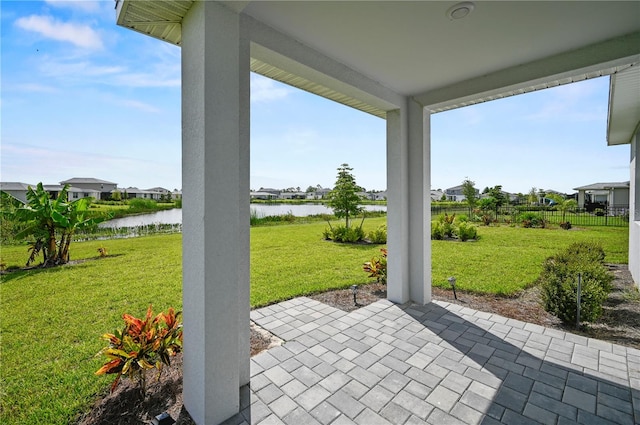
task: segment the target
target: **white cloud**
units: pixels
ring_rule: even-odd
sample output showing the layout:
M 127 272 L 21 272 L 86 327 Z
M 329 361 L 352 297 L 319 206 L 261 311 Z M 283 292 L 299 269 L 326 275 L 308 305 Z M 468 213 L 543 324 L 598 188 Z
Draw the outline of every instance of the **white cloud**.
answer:
M 162 75 L 150 73 L 123 73 L 114 79 L 114 83 L 119 86 L 138 87 L 180 87 L 181 83 L 181 80 L 179 76 Z
M 156 113 L 161 111 L 154 106 L 146 103 L 135 100 L 129 99 L 124 99 L 117 102 L 123 106 L 131 108 L 140 110 L 145 112 L 149 112 Z
M 52 77 L 71 78 L 76 80 L 91 76 L 97 76 L 102 77 L 122 73 L 127 69 L 123 67 L 115 65 L 104 66 L 96 65 L 88 61 L 83 61 L 75 62 L 71 61 L 67 62 L 56 59 L 51 60 L 47 58 L 42 61 L 41 69 L 44 75 Z
M 288 96 L 292 91 L 292 90 L 268 78 L 255 74 L 251 74 L 251 102 L 269 102 L 282 99 Z
M 535 121 L 562 120 L 576 122 L 601 121 L 606 115 L 606 95 L 608 92 L 608 79 L 599 78 L 564 85 L 548 89 L 546 99 L 537 112 L 526 116 L 527 119 Z
M 112 0 L 103 0 L 99 1 L 89 0 L 75 0 L 71 1 L 67 0 L 45 0 L 45 2 L 51 6 L 61 8 L 66 8 L 78 10 L 85 12 L 92 13 L 100 11 L 101 4 L 111 3 L 112 5 Z
M 103 44 L 99 34 L 89 26 L 85 25 L 61 22 L 49 16 L 29 15 L 31 16 L 19 18 L 16 22 L 17 26 L 28 31 L 32 31 L 40 34 L 43 36 L 54 40 L 68 42 L 82 48 L 95 50 L 103 48 Z
M 13 88 L 19 91 L 37 93 L 58 93 L 60 90 L 54 87 L 41 84 L 37 83 L 27 83 L 23 84 L 18 84 Z

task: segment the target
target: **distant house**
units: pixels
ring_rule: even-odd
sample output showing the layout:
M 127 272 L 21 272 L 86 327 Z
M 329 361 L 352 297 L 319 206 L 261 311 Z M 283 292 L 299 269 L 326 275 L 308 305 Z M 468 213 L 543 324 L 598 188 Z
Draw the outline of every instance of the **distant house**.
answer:
M 19 182 L 0 182 L 0 191 L 4 192 L 14 198 L 20 201 L 25 204 L 27 203 L 26 194 L 29 187 L 35 187 L 35 185 Z
M 578 204 L 579 208 L 588 208 L 592 205 L 604 206 L 610 208 L 629 208 L 630 181 L 625 182 L 596 183 L 575 188 L 573 189 L 578 191 Z
M 73 187 L 81 189 L 86 189 L 100 192 L 100 196 L 96 199 L 106 200 L 111 198 L 111 192 L 117 189 L 117 183 L 107 181 L 93 178 L 83 178 L 75 177 L 68 180 L 60 182 L 60 185 L 68 184 Z
M 146 191 L 151 192 L 156 192 L 165 195 L 171 193 L 171 191 L 165 188 L 161 187 L 156 187 L 152 188 L 146 189 Z
M 250 192 L 250 197 L 251 199 L 262 200 L 268 200 L 277 199 L 278 195 L 274 194 L 270 192 L 266 192 L 261 190 L 262 191 L 254 191 Z
M 26 195 L 29 187 L 35 188 L 36 185 L 18 182 L 2 182 L 0 185 L 0 190 L 6 193 L 25 204 L 27 203 Z M 86 189 L 70 186 L 67 192 L 68 201 L 72 201 L 84 198 L 89 198 L 100 199 L 101 194 L 99 190 Z M 52 199 L 57 199 L 64 186 L 62 185 L 43 185 L 43 189 L 50 195 Z
M 171 192 L 171 196 L 172 200 L 175 200 L 182 199 L 182 191 L 177 189 L 175 189 Z
M 288 192 L 284 191 L 280 193 L 279 198 L 280 199 L 305 199 L 306 197 L 306 193 L 297 191 L 293 192 Z
M 518 201 L 518 197 L 519 198 L 517 194 L 510 193 L 505 191 L 501 191 L 501 193 L 509 203 L 513 203 Z M 480 195 L 480 199 L 487 198 L 491 196 L 489 193 L 484 193 Z
M 445 193 L 448 201 L 462 202 L 466 200 L 466 196 L 463 193 L 463 187 L 464 186 L 460 185 L 458 186 L 452 187 L 445 190 Z M 474 189 L 477 197 L 479 195 L 479 191 L 478 189 Z
M 381 191 L 379 192 L 370 192 L 366 194 L 368 199 L 376 201 L 383 201 L 387 199 L 387 192 L 385 191 Z
M 130 187 L 121 190 L 122 196 L 124 198 L 126 193 L 126 199 L 132 199 L 136 198 L 140 199 L 159 200 L 161 195 L 163 195 L 163 193 L 151 189 L 147 190 L 138 189 L 137 187 Z
M 101 192 L 97 190 L 88 189 L 84 189 L 72 186 L 67 188 L 67 197 L 68 201 L 74 201 L 79 199 L 86 198 L 101 199 Z M 64 186 L 62 185 L 43 185 L 44 190 L 50 194 L 52 199 L 57 199 Z
M 431 201 L 440 201 L 442 200 L 442 196 L 446 193 L 440 190 L 432 190 L 431 189 L 430 194 Z
M 328 188 L 324 188 L 318 187 L 315 191 L 306 193 L 306 198 L 308 199 L 312 199 L 316 200 L 323 199 L 328 195 L 328 193 L 332 191 L 332 189 Z

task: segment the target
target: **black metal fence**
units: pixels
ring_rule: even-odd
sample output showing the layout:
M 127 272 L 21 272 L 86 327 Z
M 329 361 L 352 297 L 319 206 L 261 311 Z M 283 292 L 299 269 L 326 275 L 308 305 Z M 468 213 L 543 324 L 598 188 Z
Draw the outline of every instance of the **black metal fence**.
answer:
M 470 209 L 464 205 L 456 206 L 446 205 L 442 206 L 436 204 L 431 206 L 431 213 L 434 218 L 440 215 L 447 214 L 466 215 L 470 220 L 479 222 L 488 221 L 508 224 L 521 222 L 523 218 L 532 213 L 541 217 L 546 223 L 559 225 L 567 222 L 574 226 L 607 226 L 626 227 L 629 223 L 629 208 L 613 207 L 600 208 L 591 212 L 581 209 L 562 211 L 555 207 L 514 205 L 501 206 L 497 209 L 487 210 Z

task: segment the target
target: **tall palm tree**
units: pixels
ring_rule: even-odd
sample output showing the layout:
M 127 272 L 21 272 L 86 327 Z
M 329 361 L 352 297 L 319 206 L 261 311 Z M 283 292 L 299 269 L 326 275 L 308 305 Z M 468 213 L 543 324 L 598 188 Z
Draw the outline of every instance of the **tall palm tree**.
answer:
M 566 199 L 560 195 L 556 194 L 547 194 L 547 198 L 552 200 L 557 204 L 557 208 L 562 212 L 562 222 L 566 222 L 566 212 L 570 210 L 575 210 L 577 207 L 577 201 L 574 199 Z

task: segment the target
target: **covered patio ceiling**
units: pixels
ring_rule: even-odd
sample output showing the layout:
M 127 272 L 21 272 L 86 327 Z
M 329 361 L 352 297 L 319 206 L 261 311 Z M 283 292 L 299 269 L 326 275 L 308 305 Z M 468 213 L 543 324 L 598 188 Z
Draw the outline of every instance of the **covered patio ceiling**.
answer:
M 228 7 L 243 14 L 252 34 L 252 71 L 381 117 L 393 106 L 393 96 L 385 92 L 412 97 L 432 113 L 502 97 L 623 71 L 640 63 L 640 1 L 517 1 L 513 2 L 485 1 L 472 2 L 432 1 L 335 2 L 331 1 L 225 1 Z M 117 0 L 118 24 L 178 45 L 182 42 L 181 21 L 194 1 L 164 1 L 138 2 Z M 364 91 L 344 84 L 350 72 L 378 86 L 381 99 L 374 99 Z M 472 10 L 463 19 L 452 19 L 452 10 L 457 4 Z M 291 54 L 294 46 L 280 45 L 275 34 L 299 44 L 300 55 Z M 325 66 L 314 67 L 309 53 Z M 621 108 L 638 107 L 632 103 Z M 269 38 L 273 43 L 260 43 Z

